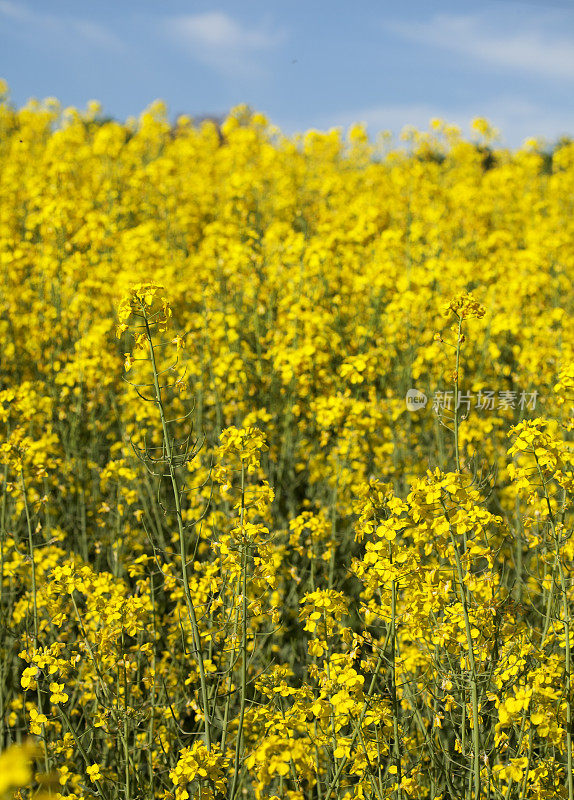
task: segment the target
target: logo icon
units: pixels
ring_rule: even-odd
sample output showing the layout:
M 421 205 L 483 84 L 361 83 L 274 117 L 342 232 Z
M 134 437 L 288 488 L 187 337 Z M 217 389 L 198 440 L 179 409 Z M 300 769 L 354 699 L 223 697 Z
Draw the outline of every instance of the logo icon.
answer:
M 411 388 L 406 392 L 406 401 L 407 409 L 411 412 L 416 412 L 425 408 L 428 401 L 427 396 L 422 392 L 420 390 Z

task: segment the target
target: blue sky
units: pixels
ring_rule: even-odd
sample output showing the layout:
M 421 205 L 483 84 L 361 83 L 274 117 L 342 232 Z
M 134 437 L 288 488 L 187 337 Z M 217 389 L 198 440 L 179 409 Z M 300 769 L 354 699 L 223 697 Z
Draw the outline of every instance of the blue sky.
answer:
M 63 104 L 83 108 L 91 98 L 101 101 L 105 113 L 121 119 L 138 114 L 156 97 L 166 100 L 171 116 L 221 114 L 238 103 L 248 103 L 287 133 L 314 128 L 324 129 L 364 121 L 372 135 L 383 129 L 398 132 L 407 123 L 426 129 L 431 118 L 440 117 L 467 129 L 472 116 L 486 116 L 502 133 L 502 142 L 515 147 L 532 135 L 552 141 L 562 134 L 574 134 L 574 0 L 486 0 L 472 3 L 461 0 L 377 0 L 288 0 L 243 0 L 212 2 L 165 0 L 0 0 L 0 76 L 8 81 L 13 101 L 20 106 L 32 97 L 56 96 Z

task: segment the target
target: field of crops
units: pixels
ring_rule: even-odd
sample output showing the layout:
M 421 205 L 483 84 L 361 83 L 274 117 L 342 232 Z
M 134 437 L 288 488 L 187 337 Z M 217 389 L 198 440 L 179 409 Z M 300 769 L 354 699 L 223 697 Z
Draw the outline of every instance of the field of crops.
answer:
M 95 103 L 83 113 L 48 101 L 15 109 L 5 95 L 0 110 L 0 797 L 120 800 L 510 800 L 574 798 L 572 770 L 574 723 L 574 418 L 574 144 L 563 143 L 548 156 L 533 142 L 514 152 L 496 148 L 487 122 L 477 119 L 472 140 L 439 121 L 395 147 L 372 144 L 362 128 L 286 138 L 261 115 L 237 107 L 220 127 L 183 118 L 171 126 L 161 102 L 126 124 L 103 120 Z

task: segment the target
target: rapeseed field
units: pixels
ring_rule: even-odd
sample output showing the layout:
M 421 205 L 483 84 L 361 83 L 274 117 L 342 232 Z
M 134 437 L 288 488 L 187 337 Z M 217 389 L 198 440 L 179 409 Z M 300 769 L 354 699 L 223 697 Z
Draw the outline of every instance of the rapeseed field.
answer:
M 370 142 L 363 128 L 287 137 L 247 107 L 235 108 L 221 126 L 181 118 L 172 126 L 161 102 L 125 123 L 104 120 L 96 103 L 81 112 L 50 101 L 13 108 L 4 85 L 0 112 L 0 594 L 0 797 L 64 800 L 361 800 L 573 800 L 574 494 L 574 143 L 563 142 L 547 155 L 534 140 L 515 152 L 498 148 L 486 120 L 477 119 L 471 139 L 439 120 L 395 146 Z

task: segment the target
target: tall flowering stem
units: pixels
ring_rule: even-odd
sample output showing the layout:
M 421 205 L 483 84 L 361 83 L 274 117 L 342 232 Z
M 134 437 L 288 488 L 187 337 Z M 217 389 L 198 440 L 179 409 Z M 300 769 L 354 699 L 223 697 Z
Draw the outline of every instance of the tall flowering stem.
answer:
M 459 440 L 460 416 L 459 412 L 460 398 L 460 383 L 461 347 L 465 340 L 463 333 L 463 320 L 473 318 L 483 318 L 486 309 L 470 294 L 464 294 L 450 301 L 445 311 L 445 315 L 454 314 L 457 321 L 454 326 L 456 338 L 455 345 L 456 358 L 455 369 L 453 373 L 454 393 L 454 400 L 453 423 L 455 467 L 457 472 L 461 472 Z
M 232 527 L 227 537 L 218 544 L 226 565 L 235 576 L 237 589 L 232 662 L 229 677 L 231 683 L 235 656 L 235 644 L 241 631 L 240 645 L 241 662 L 239 669 L 239 710 L 233 762 L 233 776 L 227 797 L 231 800 L 241 791 L 242 762 L 245 746 L 245 725 L 247 705 L 248 671 L 249 654 L 248 649 L 249 597 L 253 579 L 262 579 L 261 568 L 256 568 L 254 555 L 257 551 L 259 562 L 267 561 L 269 554 L 267 547 L 269 531 L 265 525 L 251 523 L 250 518 L 268 507 L 274 498 L 273 491 L 266 482 L 256 487 L 247 485 L 247 477 L 258 472 L 260 468 L 260 454 L 268 449 L 262 431 L 255 427 L 238 429 L 232 426 L 222 431 L 218 451 L 218 464 L 213 470 L 214 480 L 219 484 L 224 495 L 232 496 L 239 492 L 233 509 L 238 512 L 237 524 Z M 230 690 L 225 710 L 222 750 L 227 738 Z M 271 566 L 268 562 L 265 571 L 269 589 L 274 585 Z M 240 485 L 234 488 L 234 475 L 240 476 Z
M 171 311 L 166 299 L 162 294 L 164 288 L 152 283 L 139 285 L 133 288 L 129 296 L 120 303 L 118 336 L 128 329 L 127 321 L 133 313 L 143 321 L 139 334 L 135 334 L 135 351 L 147 349 L 148 357 L 152 372 L 154 401 L 157 407 L 161 420 L 163 451 L 162 466 L 167 466 L 169 479 L 172 489 L 175 513 L 178 529 L 182 579 L 186 606 L 191 627 L 195 654 L 200 680 L 201 701 L 204 719 L 204 736 L 207 749 L 211 751 L 211 726 L 206 675 L 196 611 L 190 589 L 187 568 L 187 548 L 181 504 L 182 489 L 177 472 L 177 466 L 181 459 L 176 457 L 174 442 L 169 430 L 160 380 L 152 328 L 156 327 L 159 332 L 165 331 Z M 130 368 L 134 360 L 130 354 L 126 353 L 126 368 Z
M 443 500 L 441 501 L 445 518 L 448 524 L 449 534 L 455 561 L 461 603 L 462 607 L 467 648 L 467 657 L 470 674 L 470 687 L 472 714 L 472 782 L 475 800 L 479 800 L 481 793 L 479 712 L 480 708 L 478 678 L 469 611 L 471 598 L 465 582 L 465 576 L 458 546 L 449 513 Z M 461 348 L 465 338 L 463 334 L 463 321 L 472 318 L 480 319 L 485 315 L 485 308 L 470 294 L 466 293 L 451 300 L 445 311 L 446 315 L 453 314 L 457 320 L 454 326 L 456 338 L 455 344 L 456 360 L 453 376 L 454 390 L 454 410 L 453 415 L 454 453 L 456 474 L 460 475 L 461 469 L 459 438 L 460 417 L 459 413 L 460 393 Z M 467 535 L 463 532 L 463 553 L 467 553 Z M 462 733 L 464 741 L 465 729 L 464 723 Z

